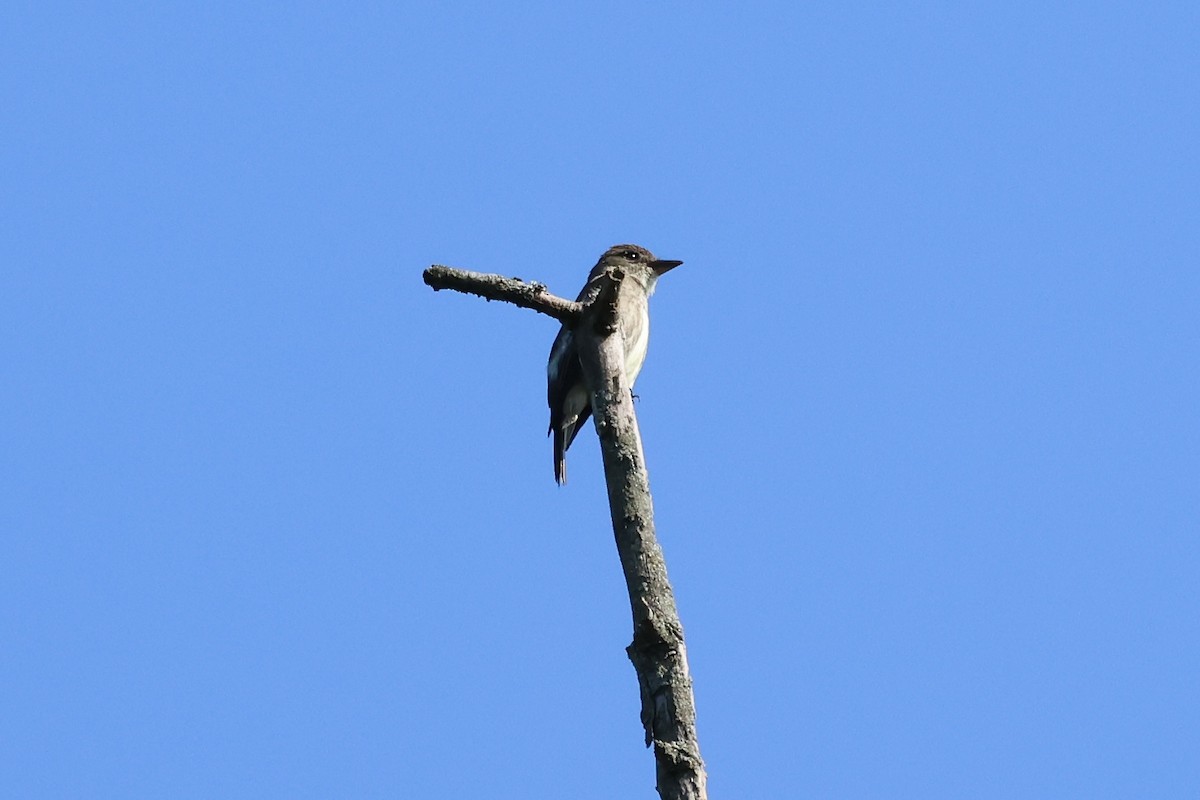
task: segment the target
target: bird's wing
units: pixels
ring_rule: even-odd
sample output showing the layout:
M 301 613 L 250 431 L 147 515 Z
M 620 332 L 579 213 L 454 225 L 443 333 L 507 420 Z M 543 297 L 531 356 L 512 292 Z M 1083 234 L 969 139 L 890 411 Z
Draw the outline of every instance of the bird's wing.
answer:
M 582 373 L 573 339 L 572 332 L 564 326 L 559 332 L 552 346 L 547 366 L 547 400 L 552 412 L 551 423 L 553 428 L 556 418 L 561 419 L 564 401 L 570 388 L 582 380 Z

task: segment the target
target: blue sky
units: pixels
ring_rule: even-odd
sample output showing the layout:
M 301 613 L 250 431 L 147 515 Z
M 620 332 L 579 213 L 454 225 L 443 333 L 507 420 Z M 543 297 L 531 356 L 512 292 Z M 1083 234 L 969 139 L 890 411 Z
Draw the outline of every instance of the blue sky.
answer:
M 595 437 L 586 430 L 570 452 L 570 485 L 554 486 L 546 427 L 544 366 L 555 323 L 525 310 L 426 289 L 419 273 L 434 262 L 540 280 L 570 297 L 606 246 L 631 241 L 686 264 L 663 279 L 653 302 L 654 331 L 638 406 L 663 542 L 687 634 L 713 797 L 932 798 L 1194 797 L 1200 790 L 1200 422 L 1200 193 L 1200 16 L 1194 4 L 536 4 L 252 4 L 8 4 L 0 16 L 0 357 L 6 378 L 0 396 L 0 783 L 10 797 L 434 797 L 653 796 L 653 758 L 642 748 L 627 601 L 611 536 Z

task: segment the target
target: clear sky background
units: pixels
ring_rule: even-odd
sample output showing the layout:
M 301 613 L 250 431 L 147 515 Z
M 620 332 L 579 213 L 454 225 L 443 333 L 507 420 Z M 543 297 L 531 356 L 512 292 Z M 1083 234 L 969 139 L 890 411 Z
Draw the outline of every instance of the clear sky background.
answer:
M 525 310 L 425 288 L 421 269 L 439 263 L 536 279 L 572 298 L 605 247 L 631 241 L 687 263 L 664 278 L 652 303 L 654 330 L 638 405 L 664 548 L 685 625 L 712 796 L 738 798 L 1156 798 L 1200 796 L 1200 52 L 1196 3 L 579 4 L 10 3 L 0 13 L 0 359 L 0 791 L 9 798 L 653 797 L 653 758 L 642 746 L 635 675 L 623 652 L 632 632 L 591 428 L 570 451 L 570 485 L 553 485 L 543 371 L 556 323 Z

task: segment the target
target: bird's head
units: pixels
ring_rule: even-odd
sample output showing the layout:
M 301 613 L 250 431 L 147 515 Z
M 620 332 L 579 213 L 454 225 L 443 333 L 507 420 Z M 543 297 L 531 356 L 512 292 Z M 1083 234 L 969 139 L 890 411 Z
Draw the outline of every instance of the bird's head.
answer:
M 683 261 L 658 259 L 648 250 L 640 246 L 628 244 L 621 244 L 609 248 L 600 259 L 598 268 L 620 267 L 628 274 L 638 277 L 651 288 L 661 275 L 680 265 Z

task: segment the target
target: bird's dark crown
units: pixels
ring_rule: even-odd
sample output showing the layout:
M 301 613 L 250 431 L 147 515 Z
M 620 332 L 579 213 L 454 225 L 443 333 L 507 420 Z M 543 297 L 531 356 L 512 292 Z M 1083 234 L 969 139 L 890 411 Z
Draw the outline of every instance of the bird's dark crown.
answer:
M 601 262 L 609 263 L 622 261 L 645 264 L 655 261 L 655 256 L 645 248 L 631 244 L 619 244 L 608 249 L 601 258 Z

